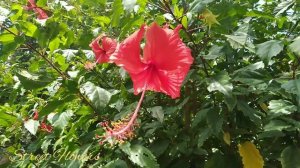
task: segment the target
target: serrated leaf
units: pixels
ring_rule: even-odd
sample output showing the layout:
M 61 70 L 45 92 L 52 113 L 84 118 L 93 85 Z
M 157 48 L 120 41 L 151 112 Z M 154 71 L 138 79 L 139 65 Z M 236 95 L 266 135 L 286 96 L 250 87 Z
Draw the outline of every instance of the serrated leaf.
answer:
M 232 82 L 231 84 L 230 79 L 230 78 L 227 72 L 223 71 L 224 72 L 221 72 L 209 79 L 209 83 L 208 81 L 209 86 L 207 88 L 209 92 L 215 91 L 219 91 L 225 95 L 229 96 L 230 94 L 231 96 L 231 92 L 233 88 Z
M 157 106 L 147 109 L 152 112 L 152 116 L 162 123 L 164 119 L 164 112 L 161 106 Z
M 62 129 L 66 126 L 73 115 L 73 112 L 70 110 L 65 111 L 67 112 L 57 113 L 50 119 L 48 120 L 52 122 L 49 122 L 55 127 Z
M 263 168 L 264 164 L 264 161 L 259 151 L 253 143 L 249 141 L 247 141 L 243 143 L 238 145 L 238 147 L 239 153 L 242 158 L 242 163 L 243 161 L 244 168 Z
M 269 106 L 268 107 L 270 110 L 270 112 L 278 115 L 290 114 L 298 109 L 297 108 L 297 107 L 290 102 L 289 101 L 280 99 L 281 100 L 272 100 L 269 102 Z
M 283 45 L 281 41 L 277 40 L 271 40 L 257 45 L 257 49 L 256 53 L 263 61 L 267 61 L 267 62 L 273 57 L 279 54 L 283 49 Z
M 216 135 L 217 135 L 221 132 L 223 123 L 223 119 L 221 115 L 219 114 L 217 110 L 212 110 L 208 113 L 207 114 L 207 119 L 206 117 L 208 127 L 210 128 L 212 133 Z
M 240 101 L 242 100 L 238 101 L 237 106 L 238 110 L 242 111 L 244 116 L 249 117 L 249 119 L 255 123 L 256 124 L 260 124 L 261 122 L 261 118 L 258 114 L 257 116 L 257 111 L 249 106 L 245 101 Z
M 33 120 L 34 119 L 30 119 L 24 122 L 24 126 L 31 134 L 35 135 L 38 129 L 38 128 L 40 125 L 39 121 Z
M 298 37 L 294 39 L 293 43 L 290 44 L 289 47 L 291 50 L 291 51 L 295 53 L 299 56 L 300 56 L 300 36 L 298 36 Z
M 281 2 L 275 7 L 274 12 L 275 13 L 277 14 L 274 16 L 277 16 L 281 14 L 287 10 L 293 5 L 294 5 L 295 1 L 296 0 L 284 0 Z
M 155 157 L 148 149 L 140 145 L 131 145 L 128 143 L 126 144 L 121 146 L 121 150 L 126 153 L 129 157 L 130 160 L 134 163 L 142 167 L 146 167 L 147 168 L 149 167 L 154 168 L 158 168 L 159 166 Z
M 215 59 L 219 57 L 224 55 L 221 50 L 223 49 L 223 46 L 220 46 L 214 45 L 209 49 L 209 53 L 208 54 L 203 56 L 205 59 Z
M 112 94 L 106 90 L 100 87 L 96 86 L 92 83 L 91 82 L 87 82 L 81 86 L 82 89 L 85 94 L 97 109 L 100 110 L 105 107 L 109 102 L 111 98 Z
M 300 153 L 300 149 L 298 147 L 294 146 L 289 146 L 287 147 L 282 151 L 280 161 L 281 159 L 281 162 L 282 168 L 300 168 L 300 158 L 299 160 Z
M 75 99 L 76 97 L 73 95 L 71 94 L 65 97 L 59 98 L 61 99 L 55 99 L 50 101 L 46 104 L 47 105 L 43 107 L 39 114 L 40 114 L 40 116 L 48 115 L 50 113 L 58 109 L 61 109 L 63 107 L 69 102 Z
M 198 148 L 201 148 L 206 140 L 212 135 L 212 133 L 211 129 L 207 128 L 206 127 L 203 131 L 202 129 L 198 135 L 198 139 L 197 144 Z
M 11 114 L 7 113 L 7 110 L 5 109 L 0 109 L 0 126 L 6 126 L 4 127 L 8 126 L 12 126 L 10 125 L 13 124 L 15 121 L 16 123 L 17 117 Z
M 55 80 L 53 79 L 48 76 L 38 76 L 34 74 L 30 74 L 30 73 L 24 70 L 23 70 L 16 74 L 16 75 L 20 81 L 22 85 L 24 88 L 29 90 L 32 89 L 36 89 L 47 86 L 49 84 Z
M 269 123 L 264 126 L 264 130 L 267 131 L 282 131 L 284 129 L 290 128 L 291 126 L 285 122 L 284 121 L 276 120 L 271 120 Z
M 232 47 L 232 48 L 236 49 L 241 48 L 246 44 L 247 36 L 247 34 L 245 33 L 241 33 L 238 35 L 225 35 L 225 36 Z
M 197 13 L 201 12 L 204 8 L 205 10 L 206 5 L 214 1 L 215 0 L 193 0 L 195 1 L 191 2 L 190 7 L 190 12 Z
M 104 168 L 127 168 L 128 167 L 125 161 L 118 159 L 116 160 L 111 161 L 104 166 Z
M 238 81 L 245 84 L 252 86 L 256 86 L 256 85 L 269 82 L 272 78 L 270 76 L 269 77 L 267 72 L 262 70 L 261 71 L 257 70 L 255 71 L 243 70 L 245 71 L 240 71 L 234 75 L 233 80 L 234 81 Z

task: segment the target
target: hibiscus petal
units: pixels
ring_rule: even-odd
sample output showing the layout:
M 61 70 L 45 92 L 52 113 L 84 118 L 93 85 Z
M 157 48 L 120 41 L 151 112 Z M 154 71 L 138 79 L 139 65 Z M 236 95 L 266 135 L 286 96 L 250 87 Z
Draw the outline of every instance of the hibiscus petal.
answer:
M 47 19 L 48 17 L 47 13 L 42 9 L 38 7 L 37 7 L 33 8 L 33 9 L 37 15 L 37 18 L 41 20 L 42 19 Z
M 170 96 L 174 99 L 180 96 L 180 89 L 181 85 L 184 80 L 185 77 L 189 70 L 189 67 L 179 68 L 173 71 L 158 70 L 155 67 L 152 69 L 148 67 L 147 69 L 137 74 L 130 74 L 132 81 L 133 79 L 134 93 L 137 94 L 143 91 L 144 89 L 164 93 Z
M 191 52 L 189 48 L 182 42 L 179 36 L 179 30 L 181 27 L 181 25 L 178 26 L 173 30 L 166 28 L 160 28 L 155 22 L 146 30 L 146 44 L 144 50 L 144 61 L 148 63 L 152 63 L 156 65 L 159 69 L 166 70 L 174 70 L 178 67 L 183 67 L 189 65 L 193 62 L 193 57 L 191 56 Z
M 110 61 L 109 59 L 109 55 L 107 55 L 105 50 L 100 46 L 99 41 L 104 37 L 101 35 L 96 38 L 96 39 L 91 42 L 89 46 L 91 47 L 95 55 L 96 62 L 99 63 L 105 63 Z M 102 41 L 103 43 L 103 40 Z
M 145 29 L 145 25 L 142 25 L 140 29 L 131 35 L 122 42 L 119 46 L 116 52 L 116 54 L 110 57 L 117 65 L 122 67 L 128 72 L 132 74 L 136 74 L 141 72 L 141 71 L 145 69 L 146 65 L 141 61 L 140 52 L 140 43 L 143 37 Z
M 105 50 L 107 55 L 110 55 L 114 53 L 116 49 L 117 45 L 117 41 L 116 40 L 105 36 L 105 37 L 102 38 L 102 46 L 104 50 Z

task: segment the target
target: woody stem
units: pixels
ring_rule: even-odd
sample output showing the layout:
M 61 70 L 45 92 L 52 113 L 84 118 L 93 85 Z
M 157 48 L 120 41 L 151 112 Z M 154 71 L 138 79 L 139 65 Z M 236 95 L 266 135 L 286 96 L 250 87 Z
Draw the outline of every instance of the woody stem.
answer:
M 130 120 L 126 126 L 117 132 L 112 132 L 112 136 L 117 136 L 127 131 L 133 124 L 137 117 L 138 113 L 140 109 L 140 107 L 144 98 L 144 96 L 146 89 L 144 89 L 141 96 L 136 108 L 133 114 L 130 119 Z

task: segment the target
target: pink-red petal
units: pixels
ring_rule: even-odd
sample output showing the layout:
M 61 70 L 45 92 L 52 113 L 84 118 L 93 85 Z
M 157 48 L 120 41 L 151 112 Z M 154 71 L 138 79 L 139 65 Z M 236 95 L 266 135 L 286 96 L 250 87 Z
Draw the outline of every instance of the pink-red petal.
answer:
M 160 70 L 155 67 L 150 65 L 147 69 L 137 74 L 130 74 L 131 78 L 133 82 L 134 89 L 134 93 L 137 94 L 143 91 L 144 90 L 149 90 L 157 92 L 161 92 L 168 95 L 172 98 L 176 98 L 180 96 L 180 89 L 181 85 L 184 80 L 185 77 L 189 70 L 189 67 L 179 68 L 175 70 L 172 71 Z
M 99 63 L 104 63 L 111 62 L 110 57 L 116 50 L 117 46 L 117 41 L 114 39 L 104 36 L 100 35 L 94 40 L 90 43 L 90 47 L 91 47 L 95 55 L 96 62 Z M 99 41 L 101 41 L 102 46 L 100 46 Z
M 145 29 L 145 25 L 142 25 L 140 29 L 132 34 L 121 43 L 118 48 L 116 54 L 111 57 L 115 64 L 122 67 L 128 72 L 132 74 L 140 73 L 142 71 L 146 68 L 146 65 L 141 61 L 140 50 L 140 43 L 143 37 Z
M 190 65 L 193 61 L 193 57 L 191 56 L 191 52 L 189 48 L 183 43 L 179 36 L 179 30 L 181 27 L 181 25 L 178 26 L 173 30 L 167 28 L 163 28 L 159 27 L 155 22 L 146 30 L 146 44 L 144 50 L 144 61 L 153 63 L 160 69 L 164 70 L 168 70 L 168 71 L 177 69 L 178 67 L 182 67 Z

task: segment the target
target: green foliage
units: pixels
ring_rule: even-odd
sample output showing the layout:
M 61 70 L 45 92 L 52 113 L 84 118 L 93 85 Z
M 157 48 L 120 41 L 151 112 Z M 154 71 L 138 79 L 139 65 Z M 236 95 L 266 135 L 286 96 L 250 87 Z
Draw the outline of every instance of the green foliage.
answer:
M 28 0 L 13 1 L 3 0 L 0 5 L 0 167 L 105 167 L 109 168 L 122 167 L 160 167 L 164 168 L 203 167 L 207 168 L 220 167 L 250 167 L 257 160 L 259 167 L 277 167 L 290 168 L 299 167 L 300 143 L 300 72 L 299 68 L 300 44 L 299 24 L 300 4 L 297 0 L 278 1 L 272 0 L 226 1 L 204 0 L 165 0 L 161 1 L 147 0 L 75 0 L 63 1 L 37 0 L 37 6 L 45 10 L 50 17 L 44 21 L 37 20 L 37 14 L 32 10 L 24 10 Z M 132 81 L 127 73 L 115 65 L 106 63 L 93 65 L 90 69 L 85 65 L 96 60 L 89 46 L 90 42 L 102 33 L 121 42 L 144 24 L 148 25 L 155 21 L 161 26 L 167 24 L 173 29 L 179 24 L 183 25 L 180 34 L 181 39 L 191 50 L 194 61 L 182 87 L 180 98 L 172 99 L 161 93 L 147 91 L 133 132 L 135 137 L 120 145 L 101 144 L 96 137 L 103 135 L 105 131 L 99 123 L 111 120 L 117 122 L 134 111 L 139 96 L 134 95 Z M 54 129 L 49 132 L 42 130 L 45 123 Z M 209 14 L 214 20 L 210 20 L 211 25 L 202 17 Z M 34 110 L 39 111 L 39 116 L 34 119 Z

